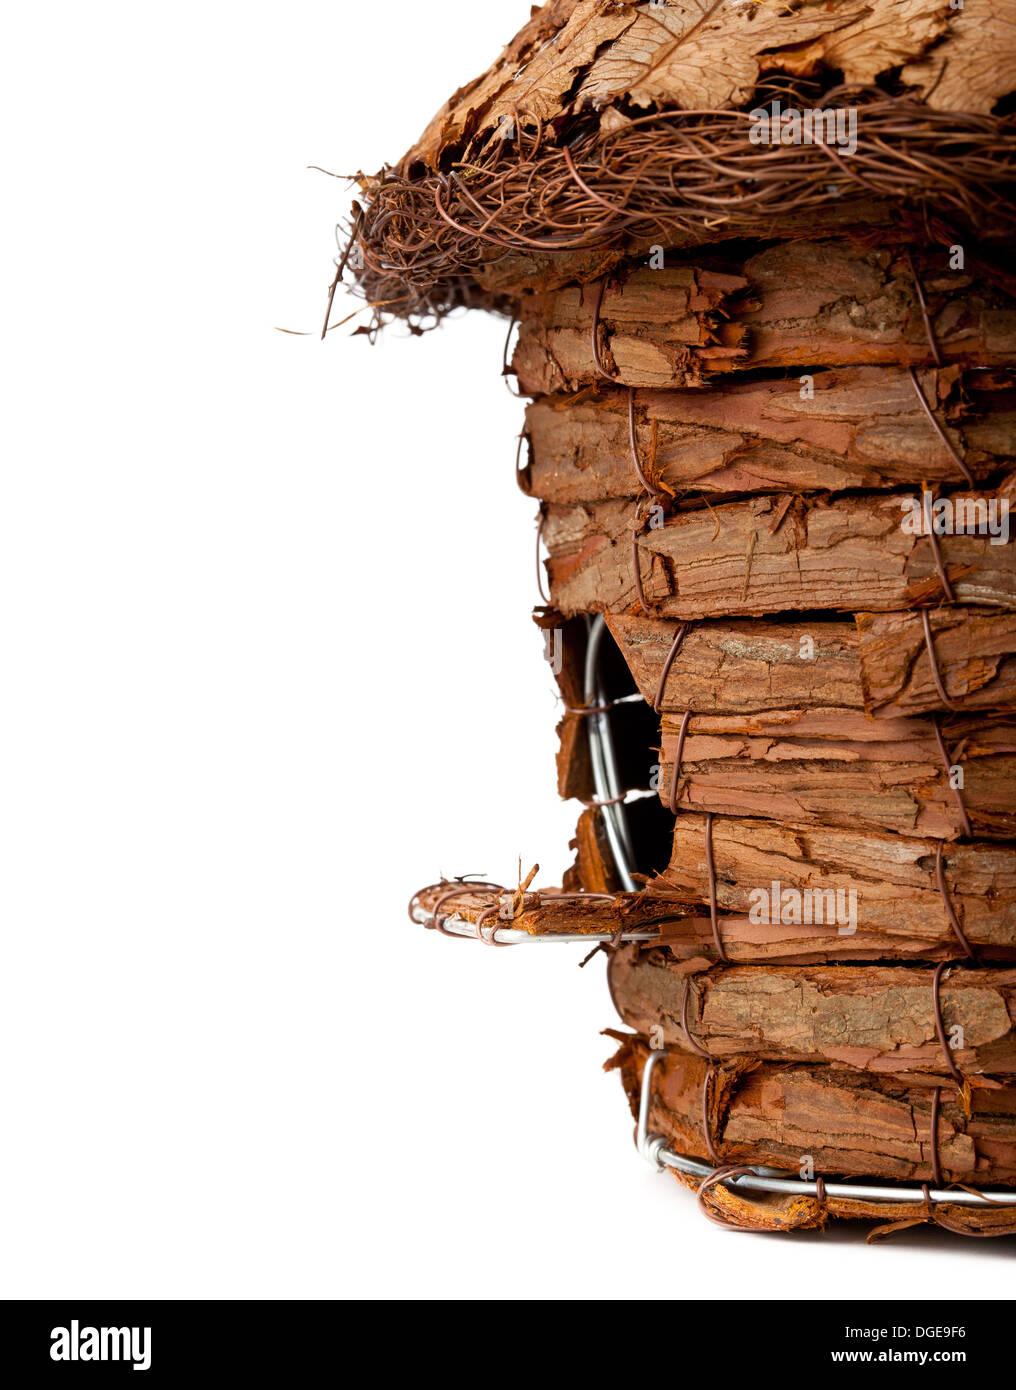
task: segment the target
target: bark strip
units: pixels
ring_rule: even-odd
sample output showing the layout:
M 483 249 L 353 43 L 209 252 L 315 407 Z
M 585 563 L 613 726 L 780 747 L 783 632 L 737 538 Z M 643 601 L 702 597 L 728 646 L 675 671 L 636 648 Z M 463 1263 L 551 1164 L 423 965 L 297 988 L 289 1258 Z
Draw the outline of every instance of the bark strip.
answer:
M 951 706 L 966 710 L 1011 710 L 1016 708 L 1016 614 L 966 605 L 929 611 L 933 653 L 929 653 L 921 613 L 856 614 L 864 707 L 874 716 L 918 713 L 944 705 L 935 678 L 936 669 Z
M 733 329 L 728 320 L 735 300 L 746 292 L 749 283 L 741 273 L 718 274 L 691 265 L 652 271 L 638 268 L 624 280 L 580 287 L 571 285 L 552 293 L 524 295 L 522 302 L 521 325 L 512 363 L 521 391 L 530 394 L 569 391 L 604 380 L 593 355 L 593 327 L 599 315 L 597 342 L 601 368 L 627 385 L 690 386 L 701 384 L 705 372 L 730 355 L 746 358 L 745 329 Z
M 646 1036 L 658 1028 L 663 1046 L 689 1049 L 681 1018 L 685 1015 L 692 1038 L 713 1057 L 832 1065 L 924 1084 L 948 1084 L 953 1072 L 937 1035 L 931 967 L 823 965 L 811 967 L 720 965 L 694 975 L 662 949 L 640 954 L 624 946 L 609 961 L 611 998 L 625 1024 Z M 953 1063 L 965 1077 L 1006 1079 L 1016 1075 L 1016 969 L 999 967 L 948 971 L 940 987 L 941 1015 Z
M 703 621 L 688 628 L 668 671 L 659 705 L 663 713 L 749 713 L 782 708 L 850 708 L 877 717 L 919 714 L 934 710 L 1016 710 L 1016 614 L 966 606 L 929 611 L 935 666 L 931 665 L 921 613 L 856 614 L 856 624 L 846 621 L 763 622 L 756 620 Z M 675 622 L 636 615 L 608 615 L 607 625 L 646 701 L 656 702 L 660 679 L 679 627 Z M 936 668 L 949 703 L 943 701 L 935 679 Z
M 841 827 L 717 816 L 711 826 L 721 938 L 731 961 L 767 963 L 834 960 L 949 960 L 963 955 L 937 885 L 936 864 L 938 844 L 932 840 L 865 830 L 855 825 Z M 1016 846 L 981 842 L 944 844 L 941 864 L 948 897 L 964 935 L 984 958 L 1016 960 Z M 668 929 L 672 951 L 715 958 L 708 922 L 701 917 L 710 899 L 705 853 L 705 816 L 681 812 L 675 822 L 671 864 L 652 882 L 649 889 L 688 905 L 696 915 Z M 840 932 L 838 923 L 812 920 L 793 920 L 795 912 L 768 913 L 771 922 L 751 921 L 754 890 L 775 884 L 798 893 L 837 892 L 856 903 L 856 932 Z
M 749 713 L 788 708 L 847 708 L 861 711 L 864 707 L 857 632 L 853 622 L 845 620 L 789 623 L 731 619 L 696 623 L 686 629 L 663 686 L 660 708 L 663 713 Z M 655 703 L 663 670 L 679 627 L 676 622 L 633 615 L 608 615 L 607 626 L 647 703 Z
M 662 486 L 679 495 L 692 489 L 715 496 L 783 491 L 795 493 L 884 488 L 959 480 L 958 468 L 916 398 L 908 373 L 896 367 L 838 369 L 814 374 L 811 393 L 795 379 L 732 382 L 719 389 L 637 392 L 635 404 L 636 430 L 640 461 Z M 532 453 L 526 477 L 531 494 L 547 501 L 566 504 L 634 497 L 639 491 L 630 442 L 628 392 L 608 387 L 600 392 L 539 398 L 528 406 L 525 419 Z M 950 440 L 976 476 L 984 477 L 1016 457 L 1016 392 L 980 389 L 983 375 L 972 373 L 961 380 L 954 368 L 922 370 L 918 376 L 927 401 L 935 403 Z
M 930 718 L 873 720 L 848 710 L 812 711 L 786 710 L 754 715 L 698 715 L 691 719 L 684 743 L 676 800 L 670 795 L 681 725 L 670 715 L 662 719 L 661 799 L 679 808 L 810 824 L 815 823 L 951 840 L 965 833 L 956 790 L 950 787 Z M 962 799 L 975 835 L 991 838 L 1016 836 L 1016 725 L 985 717 L 957 716 L 942 722 L 943 736 L 957 782 L 962 775 Z
M 780 242 L 720 274 L 692 264 L 660 269 L 637 267 L 624 279 L 608 280 L 599 309 L 598 349 L 602 367 L 617 384 L 656 388 L 699 386 L 710 374 L 765 368 L 801 369 L 882 364 L 931 366 L 933 360 L 909 263 L 900 250 L 840 240 Z M 523 296 L 521 330 L 513 361 L 521 390 L 534 395 L 574 390 L 603 381 L 591 348 L 598 288 L 569 286 L 553 292 Z M 964 366 L 1007 366 L 1016 354 L 1016 304 L 984 278 L 946 268 L 938 260 L 917 255 L 917 264 L 942 359 Z
M 845 497 L 830 503 L 796 501 L 789 507 L 777 497 L 763 497 L 672 515 L 657 529 L 642 529 L 633 502 L 618 501 L 548 508 L 544 537 L 551 554 L 548 566 L 554 603 L 563 614 L 640 612 L 634 574 L 631 536 L 639 529 L 638 552 L 644 597 L 660 617 L 691 619 L 766 615 L 794 611 L 893 612 L 943 596 L 929 536 L 904 529 L 914 497 Z M 1016 610 L 1016 544 L 995 544 L 989 535 L 943 534 L 938 544 L 958 602 Z M 952 500 L 985 504 L 991 500 L 981 494 L 955 494 Z

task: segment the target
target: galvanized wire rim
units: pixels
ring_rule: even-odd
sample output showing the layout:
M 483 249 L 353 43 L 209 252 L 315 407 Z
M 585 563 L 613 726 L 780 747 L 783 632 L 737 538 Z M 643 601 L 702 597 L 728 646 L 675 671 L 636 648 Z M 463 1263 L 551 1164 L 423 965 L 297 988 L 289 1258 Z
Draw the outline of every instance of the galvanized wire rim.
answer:
M 743 1165 L 751 1170 L 739 1176 L 720 1179 L 720 1185 L 741 1190 L 879 1203 L 920 1203 L 924 1201 L 926 1189 L 932 1203 L 973 1207 L 1016 1206 L 1016 1189 L 984 1188 L 976 1192 L 967 1189 L 929 1188 L 927 1184 L 916 1185 L 877 1183 L 852 1183 L 817 1177 L 808 1181 L 788 1172 L 763 1165 Z M 678 1153 L 670 1147 L 664 1136 L 650 1133 L 648 1127 L 653 1072 L 658 1062 L 667 1056 L 666 1050 L 653 1050 L 648 1057 L 642 1073 L 636 1145 L 643 1157 L 659 1171 L 668 1167 L 690 1176 L 705 1179 L 713 1175 L 716 1167 Z

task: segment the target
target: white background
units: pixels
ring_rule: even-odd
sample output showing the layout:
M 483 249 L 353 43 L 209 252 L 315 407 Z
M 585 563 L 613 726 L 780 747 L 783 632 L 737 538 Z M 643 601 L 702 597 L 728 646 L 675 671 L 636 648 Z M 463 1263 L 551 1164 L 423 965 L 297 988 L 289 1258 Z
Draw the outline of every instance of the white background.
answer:
M 21 5 L 7 14 L 3 86 L 5 433 L 0 548 L 2 591 L 2 1100 L 0 1294 L 8 1296 L 679 1296 L 853 1298 L 1004 1293 L 1001 1243 L 965 1243 L 922 1230 L 867 1249 L 860 1228 L 794 1238 L 730 1236 L 702 1220 L 691 1197 L 638 1159 L 617 1077 L 601 1073 L 612 1017 L 600 957 L 582 973 L 570 947 L 494 951 L 425 934 L 404 916 L 410 891 L 444 873 L 481 870 L 504 881 L 539 858 L 543 884 L 559 882 L 577 809 L 555 800 L 553 685 L 532 623 L 534 506 L 515 489 L 512 463 L 522 410 L 498 376 L 505 324 L 472 314 L 418 341 L 394 329 L 374 348 L 342 329 L 317 342 L 346 186 L 304 166 L 350 172 L 399 158 L 447 94 L 484 68 L 528 15 L 523 2 L 192 3 L 99 2 Z

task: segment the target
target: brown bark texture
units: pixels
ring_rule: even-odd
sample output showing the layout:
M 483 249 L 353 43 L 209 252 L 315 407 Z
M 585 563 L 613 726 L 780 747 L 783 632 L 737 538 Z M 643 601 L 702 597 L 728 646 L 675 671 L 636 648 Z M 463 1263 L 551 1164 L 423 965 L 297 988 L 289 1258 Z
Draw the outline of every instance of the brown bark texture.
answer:
M 922 616 L 916 613 L 856 614 L 864 707 L 874 716 L 918 713 L 943 706 L 935 677 L 936 667 L 951 708 L 969 710 L 1012 710 L 1016 705 L 1016 613 L 965 606 L 958 608 L 945 608 L 929 612 L 933 651 L 929 654 Z
M 634 613 L 640 610 L 635 570 L 636 548 L 644 599 L 659 616 L 687 620 L 779 614 L 792 611 L 899 612 L 944 596 L 930 535 L 921 533 L 912 519 L 920 498 L 878 495 L 807 501 L 786 494 L 728 502 L 712 508 L 679 512 L 646 524 L 646 514 L 629 500 L 547 507 L 544 531 L 553 603 L 565 615 L 600 612 Z M 968 531 L 937 536 L 944 567 L 959 603 L 1016 610 L 1016 545 Z M 995 502 L 997 518 L 1008 491 L 997 494 L 955 494 L 951 500 L 963 523 Z
M 665 713 L 750 713 L 781 708 L 864 710 L 879 718 L 941 710 L 1004 710 L 1016 708 L 1016 613 L 966 606 L 929 611 L 932 650 L 929 654 L 921 613 L 857 614 L 854 619 L 762 623 L 750 620 L 708 620 L 687 628 L 660 692 L 660 681 L 679 628 L 675 622 L 635 615 L 609 615 L 608 627 L 645 699 Z M 932 657 L 949 703 L 944 702 L 936 682 Z
M 625 279 L 607 280 L 599 286 L 574 286 L 522 297 L 521 328 L 512 364 L 522 391 L 534 395 L 574 391 L 609 379 L 620 385 L 647 388 L 696 388 L 717 374 L 780 368 L 803 372 L 829 367 L 933 365 L 934 359 L 909 259 L 903 250 L 839 238 L 821 241 L 783 241 L 721 271 L 694 264 L 634 268 Z M 949 268 L 946 255 L 915 257 L 941 360 L 964 367 L 1006 367 L 1016 355 L 1016 302 L 984 276 Z
M 952 716 L 940 724 L 949 764 L 943 762 L 931 719 L 924 718 L 872 719 L 849 710 L 825 711 L 777 710 L 758 715 L 699 715 L 690 719 L 683 745 L 676 797 L 672 793 L 681 722 L 669 714 L 663 718 L 660 795 L 667 805 L 720 814 L 878 830 L 949 840 L 965 834 L 963 808 L 976 837 L 1003 838 L 1016 836 L 1016 724 L 994 716 Z
M 690 1049 L 689 1038 L 715 1058 L 757 1058 L 765 1061 L 819 1064 L 928 1085 L 948 1084 L 956 1069 L 972 1086 L 997 1085 L 1016 1076 L 1016 968 L 999 967 L 945 971 L 940 986 L 937 1019 L 931 966 L 823 965 L 809 967 L 718 965 L 696 973 L 661 949 L 644 952 L 626 946 L 612 954 L 608 971 L 612 999 L 625 1025 L 646 1036 L 656 1029 L 663 1046 Z M 947 1055 L 937 1032 L 940 1020 L 949 1050 Z
M 908 373 L 900 367 L 842 367 L 814 373 L 803 385 L 797 378 L 756 379 L 693 391 L 640 390 L 634 395 L 635 437 L 642 469 L 675 495 L 701 491 L 713 499 L 748 493 L 865 490 L 916 485 L 921 480 L 950 484 L 958 480 L 957 465 L 923 409 Z M 528 405 L 525 419 L 531 457 L 524 478 L 530 494 L 549 502 L 568 504 L 634 497 L 640 489 L 632 455 L 628 392 L 608 387 L 572 395 L 543 396 Z M 953 368 L 922 368 L 916 375 L 926 402 L 936 410 L 940 425 L 978 478 L 1008 465 L 1016 453 L 1016 396 L 1007 373 L 961 373 Z
M 1016 846 L 998 842 L 947 843 L 849 826 L 809 825 L 743 817 L 716 816 L 711 828 L 720 937 L 725 952 L 731 961 L 750 963 L 943 960 L 965 955 L 950 923 L 949 909 L 938 886 L 936 866 L 940 846 L 942 874 L 948 900 L 966 939 L 984 959 L 1016 960 Z M 708 920 L 703 920 L 709 901 L 705 815 L 682 812 L 675 820 L 671 864 L 652 882 L 650 891 L 689 907 L 690 917 L 667 928 L 672 954 L 717 959 Z M 855 907 L 854 931 L 840 931 L 840 923 L 812 913 L 768 911 L 768 921 L 750 920 L 756 889 L 772 889 L 773 883 L 802 895 L 833 892 Z

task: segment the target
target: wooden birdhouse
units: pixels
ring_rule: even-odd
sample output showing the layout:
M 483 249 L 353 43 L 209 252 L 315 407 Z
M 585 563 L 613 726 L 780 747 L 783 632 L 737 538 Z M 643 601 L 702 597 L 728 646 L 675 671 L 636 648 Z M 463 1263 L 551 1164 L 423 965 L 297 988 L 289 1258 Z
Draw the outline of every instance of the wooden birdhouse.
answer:
M 1016 30 L 991 0 L 802 0 L 790 5 L 734 0 L 625 4 L 607 0 L 553 0 L 534 15 L 487 73 L 458 91 L 401 162 L 363 181 L 351 233 L 359 286 L 376 315 L 422 325 L 462 305 L 505 315 L 518 393 L 527 397 L 518 482 L 538 504 L 547 593 L 537 613 L 562 692 L 558 790 L 577 804 L 576 862 L 560 888 L 451 879 L 416 894 L 413 920 L 440 933 L 507 947 L 550 932 L 603 949 L 619 1020 L 617 1067 L 648 1159 L 671 1168 L 716 1221 L 765 1231 L 820 1226 L 830 1217 L 879 1219 L 885 1231 L 924 1220 L 971 1235 L 1016 1233 L 1016 579 L 1009 507 L 1016 498 L 1016 280 L 1010 250 L 1016 211 Z

